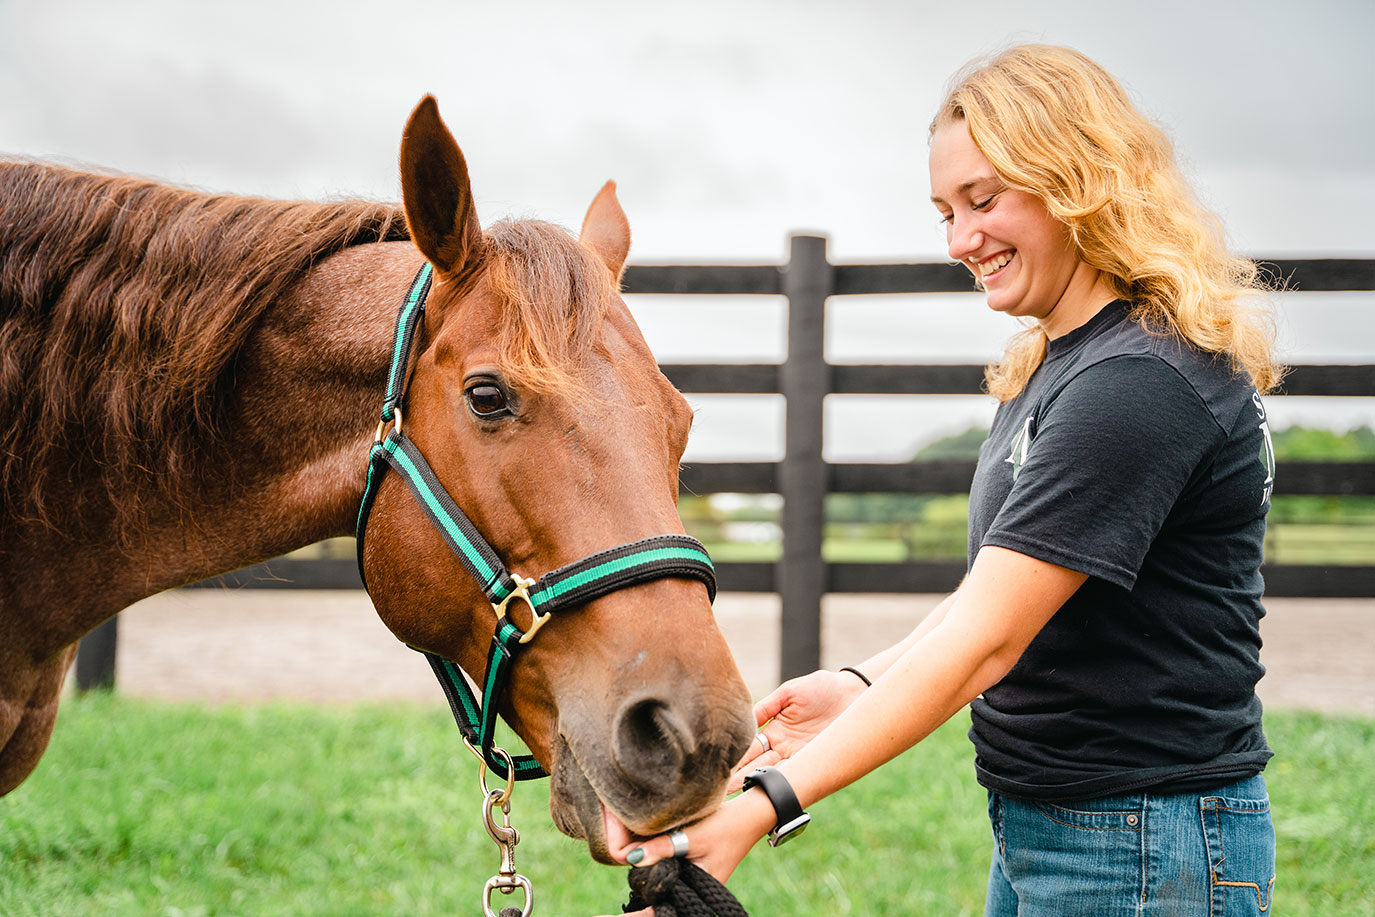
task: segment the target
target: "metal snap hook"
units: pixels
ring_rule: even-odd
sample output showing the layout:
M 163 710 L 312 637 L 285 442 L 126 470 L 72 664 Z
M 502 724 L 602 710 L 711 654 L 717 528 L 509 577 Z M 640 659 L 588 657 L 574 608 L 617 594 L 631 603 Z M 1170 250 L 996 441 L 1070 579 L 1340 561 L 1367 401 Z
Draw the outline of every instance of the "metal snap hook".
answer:
M 503 803 L 500 798 L 500 791 L 493 790 L 486 799 L 483 809 L 483 817 L 484 825 L 489 835 L 497 844 L 507 848 L 512 848 L 519 843 L 519 832 L 510 823 L 510 806 L 509 801 Z M 497 825 L 493 813 L 498 806 L 503 811 L 502 825 Z M 508 872 L 503 869 L 503 875 Z M 505 852 L 503 856 L 505 862 Z
M 529 917 L 533 909 L 533 890 L 530 881 L 522 875 L 494 876 L 487 881 L 483 894 L 483 911 L 484 917 L 499 917 L 491 908 L 490 897 L 493 890 L 498 888 L 504 894 L 512 894 L 518 887 L 525 892 L 525 903 L 521 913 L 521 917 Z

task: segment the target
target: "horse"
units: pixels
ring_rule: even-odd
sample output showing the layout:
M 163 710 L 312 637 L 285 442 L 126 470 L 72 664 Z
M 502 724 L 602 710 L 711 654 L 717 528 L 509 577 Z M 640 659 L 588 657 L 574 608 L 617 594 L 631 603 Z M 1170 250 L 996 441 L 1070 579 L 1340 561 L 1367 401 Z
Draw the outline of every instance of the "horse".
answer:
M 410 365 L 404 430 L 431 461 L 437 479 L 510 569 L 537 574 L 606 548 L 683 528 L 677 510 L 679 465 L 692 421 L 691 409 L 662 373 L 618 291 L 630 242 L 629 224 L 609 181 L 592 202 L 578 236 L 538 219 L 479 224 L 465 158 L 429 95 L 410 114 L 400 143 L 401 204 L 289 202 L 203 193 L 132 177 L 16 159 L 0 160 L 0 490 L 0 796 L 14 789 L 35 769 L 54 727 L 61 688 L 80 637 L 136 600 L 353 531 L 390 360 L 396 303 L 426 261 L 434 278 Z M 499 712 L 552 777 L 550 815 L 561 832 L 585 841 L 593 859 L 610 864 L 607 834 L 655 835 L 715 808 L 754 731 L 750 696 L 713 617 L 708 589 L 695 579 L 667 576 L 610 592 L 550 621 L 513 664 Z M 363 564 L 377 613 L 399 640 L 481 676 L 493 637 L 493 608 L 395 474 L 381 480 L 372 499 Z

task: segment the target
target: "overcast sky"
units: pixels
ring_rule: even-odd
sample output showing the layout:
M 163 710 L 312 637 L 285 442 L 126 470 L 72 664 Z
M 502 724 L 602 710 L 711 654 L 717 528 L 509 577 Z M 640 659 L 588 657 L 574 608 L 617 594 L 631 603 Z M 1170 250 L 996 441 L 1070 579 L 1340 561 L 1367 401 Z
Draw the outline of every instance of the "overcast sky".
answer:
M 925 130 L 948 77 L 968 60 L 1021 40 L 1069 44 L 1093 56 L 1123 81 L 1147 113 L 1166 125 L 1204 198 L 1224 219 L 1237 250 L 1253 255 L 1375 256 L 1375 4 L 1367 0 L 1103 3 L 700 0 L 684 4 L 584 2 L 240 2 L 0 0 L 0 152 L 90 163 L 214 190 L 284 197 L 399 197 L 396 152 L 406 116 L 422 94 L 432 91 L 469 161 L 480 217 L 539 216 L 575 228 L 600 183 L 614 177 L 634 231 L 633 262 L 780 261 L 790 230 L 824 231 L 837 261 L 919 260 L 944 256 L 927 185 Z M 1015 328 L 970 297 L 834 299 L 829 310 L 833 361 L 984 361 Z M 783 353 L 782 310 L 775 301 L 640 297 L 631 304 L 661 360 L 776 360 Z M 992 415 L 982 398 L 832 399 L 828 407 L 828 456 L 842 460 L 901 458 L 917 444 Z M 1375 361 L 1375 295 L 1285 296 L 1280 304 L 1282 344 L 1290 360 Z M 774 400 L 694 396 L 700 417 L 690 456 L 776 456 L 781 450 L 781 406 Z M 1375 422 L 1375 399 L 1272 399 L 1277 423 L 1317 418 L 1338 427 Z

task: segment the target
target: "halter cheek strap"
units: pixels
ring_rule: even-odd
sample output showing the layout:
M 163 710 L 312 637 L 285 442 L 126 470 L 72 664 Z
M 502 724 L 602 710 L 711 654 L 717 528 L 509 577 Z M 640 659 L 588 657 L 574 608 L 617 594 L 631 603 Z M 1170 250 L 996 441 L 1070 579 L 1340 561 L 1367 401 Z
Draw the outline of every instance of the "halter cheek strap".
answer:
M 505 689 L 514 656 L 557 611 L 574 608 L 618 589 L 664 577 L 689 577 L 704 582 L 713 601 L 716 590 L 714 568 L 702 543 L 681 533 L 660 535 L 606 549 L 531 580 L 509 572 L 494 550 L 444 488 L 423 455 L 403 431 L 401 411 L 410 352 L 432 280 L 432 267 L 427 262 L 415 277 L 398 314 L 389 380 L 377 435 L 369 455 L 366 484 L 356 530 L 358 567 L 366 589 L 364 549 L 366 527 L 381 480 L 389 468 L 397 472 L 448 546 L 482 588 L 497 617 L 479 704 L 461 670 L 451 661 L 422 650 L 438 678 L 464 739 L 499 777 L 508 778 L 507 755 L 493 752 L 497 702 Z M 547 775 L 531 755 L 510 757 L 515 779 L 528 779 Z M 522 631 L 511 618 L 510 605 L 517 600 L 528 605 L 532 618 L 528 630 Z M 395 421 L 393 428 L 383 436 L 387 424 Z

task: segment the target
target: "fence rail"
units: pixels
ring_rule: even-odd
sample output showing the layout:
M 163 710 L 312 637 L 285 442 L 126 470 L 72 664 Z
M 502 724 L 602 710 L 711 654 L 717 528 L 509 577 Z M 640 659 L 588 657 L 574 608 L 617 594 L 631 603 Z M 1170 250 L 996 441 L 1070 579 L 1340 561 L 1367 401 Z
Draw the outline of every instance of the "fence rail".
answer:
M 694 463 L 682 470 L 681 483 L 687 493 L 777 493 L 783 497 L 783 554 L 777 563 L 719 563 L 720 587 L 725 590 L 778 592 L 782 601 L 782 678 L 816 669 L 820 659 L 820 602 L 825 592 L 939 592 L 951 590 L 965 571 L 963 562 L 820 563 L 826 493 L 954 494 L 968 492 L 975 464 L 964 460 L 883 464 L 827 463 L 822 456 L 822 404 L 828 394 L 979 394 L 984 367 L 975 365 L 844 365 L 827 363 L 824 356 L 824 305 L 831 296 L 970 292 L 970 278 L 963 266 L 948 264 L 832 264 L 827 258 L 825 237 L 796 235 L 790 239 L 790 259 L 785 265 L 630 265 L 625 274 L 625 291 L 632 294 L 771 295 L 787 297 L 788 353 L 782 364 L 664 364 L 662 370 L 677 387 L 688 393 L 782 394 L 786 404 L 785 456 L 781 462 Z M 352 559 L 280 559 L 206 581 L 238 587 L 360 588 Z M 1375 596 L 1375 566 L 1265 565 L 1267 594 L 1287 596 Z M 1294 291 L 1375 291 L 1375 259 L 1259 259 L 1264 271 Z M 1285 462 L 1276 473 L 1276 494 L 1375 495 L 1375 462 Z M 1293 367 L 1279 394 L 1331 397 L 1375 395 L 1375 365 L 1304 365 Z M 83 687 L 113 680 L 114 620 L 83 641 L 77 681 Z

